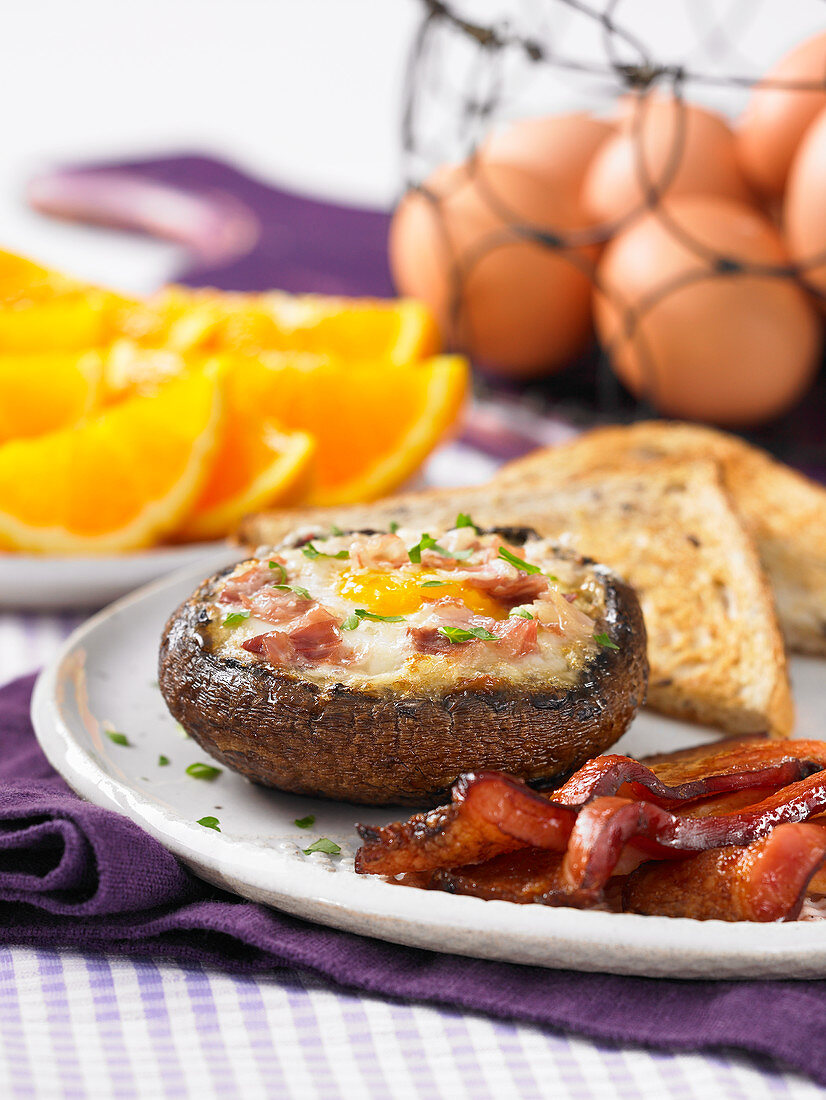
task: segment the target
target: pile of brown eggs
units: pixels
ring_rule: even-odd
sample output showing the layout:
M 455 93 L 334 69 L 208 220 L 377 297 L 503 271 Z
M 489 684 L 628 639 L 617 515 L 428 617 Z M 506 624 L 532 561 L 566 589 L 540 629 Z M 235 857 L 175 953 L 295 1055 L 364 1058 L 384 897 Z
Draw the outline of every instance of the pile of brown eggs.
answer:
M 664 414 L 736 426 L 755 424 L 781 414 L 802 399 L 819 366 L 822 342 L 822 305 L 826 300 L 826 31 L 791 50 L 754 88 L 742 115 L 733 127 L 720 115 L 662 90 L 633 93 L 620 99 L 611 118 L 601 119 L 584 113 L 525 119 L 489 136 L 467 163 L 443 166 L 401 201 L 390 228 L 390 262 L 399 292 L 426 300 L 450 340 L 465 349 L 484 370 L 504 377 L 531 378 L 554 374 L 587 351 L 595 333 L 618 376 L 634 395 L 644 396 Z

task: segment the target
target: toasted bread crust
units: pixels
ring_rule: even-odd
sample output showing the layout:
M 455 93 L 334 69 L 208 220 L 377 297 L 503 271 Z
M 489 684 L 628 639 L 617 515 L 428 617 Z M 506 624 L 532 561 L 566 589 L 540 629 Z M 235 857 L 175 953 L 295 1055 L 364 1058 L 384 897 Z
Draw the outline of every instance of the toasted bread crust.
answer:
M 537 484 L 613 468 L 619 461 L 660 462 L 664 457 L 709 460 L 718 463 L 725 486 L 754 539 L 773 588 L 780 622 L 789 648 L 798 652 L 826 656 L 826 488 L 737 437 L 705 426 L 658 420 L 628 426 L 596 429 L 560 447 L 542 449 L 503 468 L 494 480 L 501 484 Z

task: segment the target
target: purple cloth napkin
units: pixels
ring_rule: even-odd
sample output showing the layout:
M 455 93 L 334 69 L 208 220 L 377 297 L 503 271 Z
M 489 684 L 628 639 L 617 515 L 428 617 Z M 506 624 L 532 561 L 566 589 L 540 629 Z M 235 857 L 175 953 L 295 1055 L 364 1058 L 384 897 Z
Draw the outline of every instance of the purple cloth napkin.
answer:
M 192 876 L 165 848 L 127 819 L 83 801 L 72 793 L 47 762 L 36 741 L 28 716 L 33 676 L 0 688 L 0 942 L 172 958 L 246 973 L 299 966 L 345 986 L 373 993 L 449 1005 L 572 1031 L 597 1039 L 684 1050 L 725 1046 L 776 1056 L 826 1085 L 826 982 L 697 982 L 641 979 L 577 973 L 469 959 L 402 947 L 314 925 L 218 891 Z
M 195 286 L 212 286 L 227 290 L 252 291 L 277 287 L 291 292 L 386 297 L 394 294 L 387 258 L 388 213 L 315 200 L 258 180 L 223 161 L 192 154 L 58 169 L 35 176 L 28 185 L 28 202 L 40 211 L 82 221 L 119 226 L 178 241 L 188 248 L 188 258 L 175 281 Z

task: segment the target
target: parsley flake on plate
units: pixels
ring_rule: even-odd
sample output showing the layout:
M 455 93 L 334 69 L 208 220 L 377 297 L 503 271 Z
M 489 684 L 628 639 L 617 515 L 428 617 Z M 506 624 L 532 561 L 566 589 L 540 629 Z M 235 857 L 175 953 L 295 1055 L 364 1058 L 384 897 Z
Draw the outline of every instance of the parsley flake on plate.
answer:
M 315 841 L 307 848 L 303 850 L 305 854 L 311 854 L 316 852 L 320 852 L 331 855 L 336 855 L 341 852 L 341 848 L 338 844 L 326 837 L 321 837 Z
M 222 769 L 202 762 L 194 762 L 185 769 L 187 775 L 197 779 L 211 781 L 215 779 L 222 773 Z
M 439 627 L 437 632 L 444 636 L 452 643 L 462 643 L 474 640 L 493 641 L 499 641 L 499 636 L 482 627 L 456 628 L 458 627 Z
M 208 815 L 197 820 L 196 823 L 206 828 L 212 829 L 218 832 L 221 832 L 220 824 L 218 819 L 214 816 Z
M 130 747 L 131 743 L 127 735 L 118 731 L 108 729 L 104 731 L 109 740 L 118 745 Z
M 447 582 L 439 580 L 429 580 L 422 583 L 419 587 L 424 588 L 441 587 L 445 586 Z
M 519 617 L 528 620 L 532 620 L 536 617 L 532 613 L 525 608 L 518 608 L 513 610 L 509 613 L 509 617 Z
M 157 766 L 167 766 L 170 764 L 170 760 L 166 755 L 160 754 L 157 761 Z
M 301 818 L 295 819 L 294 823 L 298 828 L 305 829 L 309 828 L 316 822 L 316 817 L 313 813 Z
M 603 647 L 615 650 L 619 650 L 619 646 L 614 643 L 610 638 L 608 634 L 604 632 L 595 633 L 593 637 L 597 644 Z

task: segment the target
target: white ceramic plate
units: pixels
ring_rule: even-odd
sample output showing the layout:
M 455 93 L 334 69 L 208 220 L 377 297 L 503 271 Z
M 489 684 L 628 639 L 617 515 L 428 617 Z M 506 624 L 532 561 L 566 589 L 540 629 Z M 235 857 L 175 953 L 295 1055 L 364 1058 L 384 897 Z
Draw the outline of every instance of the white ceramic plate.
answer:
M 28 555 L 0 552 L 0 609 L 9 610 L 44 611 L 97 609 L 126 593 L 214 554 L 219 543 L 197 543 L 178 546 L 162 547 L 118 555 L 90 557 L 59 557 Z
M 213 783 L 186 776 L 186 765 L 208 758 L 169 717 L 156 683 L 156 658 L 161 629 L 169 614 L 205 574 L 231 561 L 234 553 L 225 549 L 200 566 L 149 586 L 105 610 L 75 632 L 56 661 L 40 676 L 32 703 L 36 735 L 53 765 L 83 797 L 131 817 L 206 879 L 255 900 L 317 922 L 391 941 L 471 956 L 556 967 L 656 976 L 703 977 L 826 977 L 826 921 L 769 925 L 710 922 L 529 906 L 410 889 L 354 875 L 355 821 L 384 822 L 409 814 L 409 810 L 373 809 L 288 795 L 257 788 L 226 769 Z M 632 753 L 669 750 L 709 740 L 709 732 L 644 713 L 617 747 Z M 817 738 L 826 701 L 822 662 L 800 659 L 793 666 L 799 714 L 798 735 Z M 342 856 L 304 855 L 302 849 L 322 835 L 342 845 Z M 118 746 L 104 735 L 109 727 L 127 734 L 132 747 Z M 221 833 L 195 823 L 208 814 L 220 819 Z M 294 821 L 315 813 L 315 825 L 302 831 Z M 159 753 L 170 758 L 170 766 L 158 767 Z

